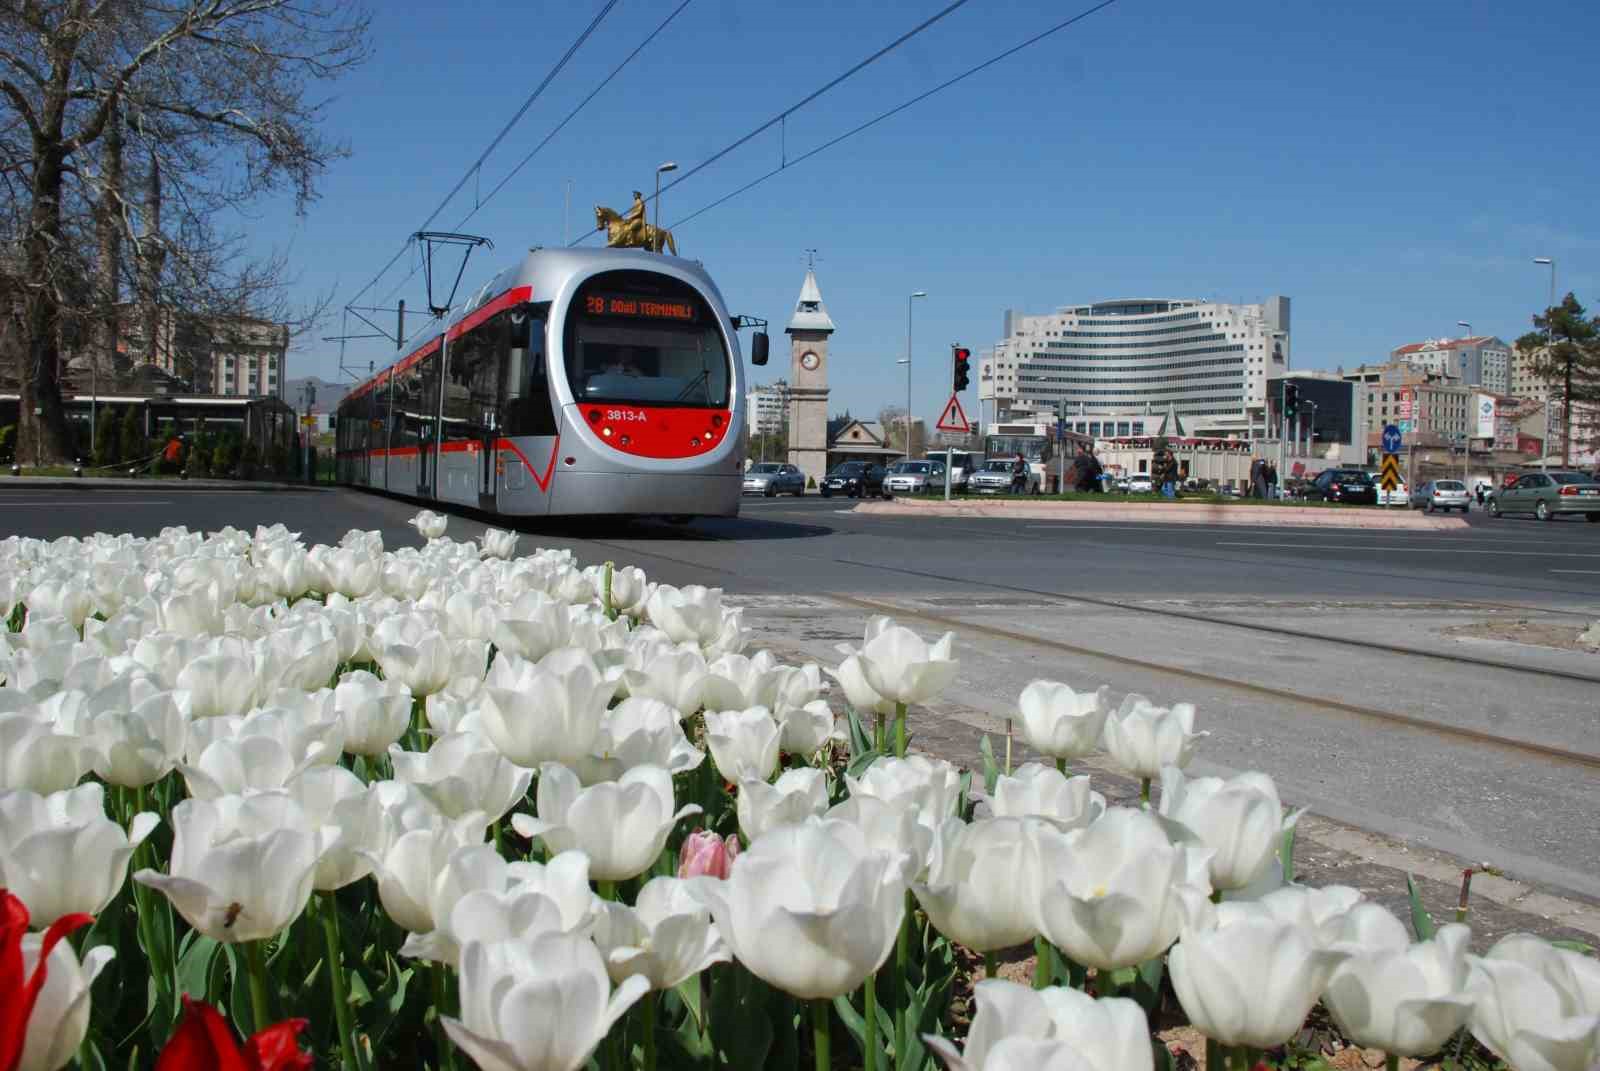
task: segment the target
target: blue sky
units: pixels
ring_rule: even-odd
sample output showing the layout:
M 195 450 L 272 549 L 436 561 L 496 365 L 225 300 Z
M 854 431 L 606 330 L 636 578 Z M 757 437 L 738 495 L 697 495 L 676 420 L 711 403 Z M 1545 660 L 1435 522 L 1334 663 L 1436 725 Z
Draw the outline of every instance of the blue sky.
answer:
M 980 349 L 997 340 L 1005 307 L 1038 313 L 1064 304 L 1131 296 L 1255 301 L 1275 292 L 1292 296 L 1295 366 L 1329 368 L 1380 359 L 1398 343 L 1457 332 L 1456 321 L 1514 340 L 1546 298 L 1549 274 L 1532 257 L 1556 257 L 1559 289 L 1600 305 L 1600 229 L 1593 207 L 1600 157 L 1588 128 L 1600 85 L 1588 48 L 1600 33 L 1600 5 L 1568 0 L 1521 6 L 1470 0 L 1362 0 L 1349 4 L 1119 0 L 1108 9 L 806 162 L 675 230 L 683 254 L 704 261 L 735 311 L 786 323 L 804 275 L 804 249 L 818 248 L 817 276 L 838 330 L 832 345 L 833 409 L 868 415 L 905 399 L 906 295 L 917 289 L 915 409 L 931 418 L 946 397 L 948 343 Z M 937 2 L 697 0 L 496 197 L 469 219 L 476 187 L 487 193 L 678 1 L 624 0 L 432 227 L 487 234 L 499 250 L 474 255 L 464 291 L 533 245 L 560 245 L 568 179 L 573 233 L 586 228 L 596 201 L 624 208 L 634 187 L 650 190 L 655 165 L 671 158 L 687 170 L 943 6 Z M 332 292 L 336 311 L 401 247 L 597 11 L 599 3 L 511 5 L 461 0 L 442 5 L 378 5 L 372 63 L 333 86 L 324 129 L 352 150 L 325 175 L 319 200 L 300 218 L 285 205 L 263 204 L 248 225 L 260 246 L 290 249 L 301 303 Z M 974 1 L 769 132 L 664 195 L 668 224 L 879 112 L 1087 7 L 1088 3 Z M 308 337 L 291 356 L 289 374 L 337 378 L 337 346 Z M 420 274 L 403 285 L 411 254 L 360 302 L 425 304 Z M 349 364 L 389 358 L 381 343 L 351 343 Z M 760 382 L 787 373 L 787 347 L 781 334 Z M 337 311 L 316 335 L 339 334 Z

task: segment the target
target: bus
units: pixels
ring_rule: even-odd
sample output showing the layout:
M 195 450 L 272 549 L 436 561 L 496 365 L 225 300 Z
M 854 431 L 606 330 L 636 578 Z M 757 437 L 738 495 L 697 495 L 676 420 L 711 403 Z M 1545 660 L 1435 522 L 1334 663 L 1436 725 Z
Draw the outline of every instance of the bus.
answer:
M 746 428 L 746 380 L 735 326 L 713 281 L 698 263 L 642 249 L 535 250 L 484 285 L 428 339 L 390 366 L 353 387 L 340 404 L 336 423 L 338 480 L 344 484 L 512 516 L 595 515 L 737 516 L 741 496 Z M 751 362 L 765 364 L 768 339 L 755 335 Z
M 1030 468 L 1039 477 L 1038 486 L 1042 491 L 1047 488 L 1053 493 L 1059 492 L 1059 467 L 1049 463 L 1057 457 L 1057 450 L 1064 451 L 1068 461 L 1076 453 L 1079 446 L 1093 448 L 1094 442 L 1092 437 L 1060 428 L 1056 422 L 1003 422 L 992 424 L 984 438 L 985 456 L 990 459 L 1023 457 Z

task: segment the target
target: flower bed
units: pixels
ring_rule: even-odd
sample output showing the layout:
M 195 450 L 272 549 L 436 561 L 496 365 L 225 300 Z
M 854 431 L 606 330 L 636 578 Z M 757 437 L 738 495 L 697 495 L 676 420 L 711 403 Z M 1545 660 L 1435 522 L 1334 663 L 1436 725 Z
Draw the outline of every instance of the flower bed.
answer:
M 515 557 L 517 536 L 491 529 L 477 545 L 445 539 L 445 518 L 424 511 L 414 521 L 428 545 L 387 552 L 375 532 L 308 549 L 284 529 L 0 542 L 0 968 L 0 1070 L 93 1067 L 189 1066 L 544 1069 L 832 1067 L 1149 1071 L 1174 1059 L 1151 1028 L 1178 1013 L 1205 1035 L 1212 1066 L 1277 1062 L 1319 1002 L 1347 1040 L 1399 1057 L 1458 1053 L 1469 1034 L 1517 1069 L 1587 1069 L 1600 1055 L 1600 964 L 1582 952 L 1515 935 L 1475 958 L 1465 925 L 1438 925 L 1416 904 L 1411 928 L 1351 889 L 1294 883 L 1293 828 L 1269 777 L 1191 778 L 1182 772 L 1202 738 L 1194 710 L 1036 680 L 1019 694 L 1019 724 L 1029 745 L 1055 762 L 1002 770 L 986 744 L 972 771 L 907 752 L 920 709 L 957 675 L 954 635 L 931 643 L 881 617 L 826 671 L 746 652 L 749 630 L 716 589 L 651 584 L 637 568 L 579 567 L 565 551 Z M 1112 807 L 1067 765 L 1101 748 L 1145 785 L 1143 807 Z M 994 978 L 999 960 L 1032 946 L 1032 985 Z M 951 1014 L 975 954 L 985 964 L 968 1009 Z

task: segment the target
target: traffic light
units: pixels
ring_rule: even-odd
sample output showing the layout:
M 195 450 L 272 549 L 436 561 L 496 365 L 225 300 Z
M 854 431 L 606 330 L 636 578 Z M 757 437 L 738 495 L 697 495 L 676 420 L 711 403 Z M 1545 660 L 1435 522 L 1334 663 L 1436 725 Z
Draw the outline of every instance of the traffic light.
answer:
M 1297 385 L 1287 382 L 1284 386 L 1283 403 L 1285 416 L 1291 418 L 1297 415 L 1299 397 Z
M 969 386 L 970 368 L 970 349 L 953 344 L 953 390 L 958 393 Z

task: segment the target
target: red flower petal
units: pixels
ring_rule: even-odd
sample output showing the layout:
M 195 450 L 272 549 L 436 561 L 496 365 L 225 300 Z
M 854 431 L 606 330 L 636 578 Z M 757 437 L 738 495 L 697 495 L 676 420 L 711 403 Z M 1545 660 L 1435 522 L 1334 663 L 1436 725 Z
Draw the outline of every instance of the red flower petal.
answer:
M 29 914 L 25 905 L 9 891 L 0 890 L 0 1071 L 14 1071 L 20 1063 L 28 1021 L 47 976 L 47 962 L 54 947 L 62 938 L 93 921 L 92 916 L 81 913 L 64 916 L 52 924 L 44 934 L 32 976 L 23 981 L 21 939 L 27 930 Z
M 251 1071 L 246 1059 L 240 1049 L 231 1027 L 216 1010 L 206 1003 L 194 1001 L 183 995 L 184 1017 L 158 1057 L 155 1071 Z
M 283 1021 L 258 1032 L 246 1042 L 246 1050 L 252 1071 L 305 1071 L 313 1066 L 313 1056 L 301 1050 L 298 1043 L 298 1035 L 308 1027 L 308 1019 L 298 1018 Z

